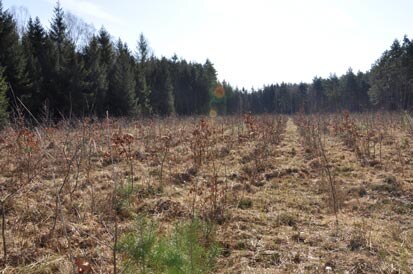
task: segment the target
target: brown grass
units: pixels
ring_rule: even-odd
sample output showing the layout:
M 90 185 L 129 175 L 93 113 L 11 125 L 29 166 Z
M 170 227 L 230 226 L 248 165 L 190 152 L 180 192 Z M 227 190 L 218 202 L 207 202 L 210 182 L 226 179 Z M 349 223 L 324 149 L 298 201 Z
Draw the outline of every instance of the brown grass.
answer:
M 402 114 L 358 115 L 333 115 L 293 117 L 248 115 L 241 117 L 147 119 L 132 121 L 107 119 L 101 122 L 82 121 L 77 123 L 62 123 L 54 127 L 27 128 L 22 126 L 7 128 L 0 133 L 0 196 L 3 206 L 7 258 L 3 257 L 3 240 L 0 263 L 4 273 L 71 273 L 80 259 L 88 262 L 91 267 L 90 273 L 113 273 L 115 254 L 119 270 L 121 258 L 114 250 L 115 237 L 129 230 L 135 217 L 142 214 L 159 222 L 162 230 L 168 231 L 174 223 L 196 217 L 215 223 L 222 252 L 216 268 L 216 273 L 346 273 L 413 273 L 413 135 Z M 335 210 L 340 224 L 336 224 Z

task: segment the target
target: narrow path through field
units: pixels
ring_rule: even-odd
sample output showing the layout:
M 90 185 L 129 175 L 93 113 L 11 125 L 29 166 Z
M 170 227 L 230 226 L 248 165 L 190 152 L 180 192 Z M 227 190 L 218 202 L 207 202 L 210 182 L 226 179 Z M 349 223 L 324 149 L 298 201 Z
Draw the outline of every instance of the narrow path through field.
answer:
M 393 262 L 383 258 L 397 258 L 401 252 L 409 252 L 409 246 L 400 251 L 397 244 L 403 242 L 404 236 L 394 239 L 396 231 L 409 235 L 412 231 L 408 215 L 411 210 L 396 182 L 392 183 L 392 177 L 378 167 L 361 166 L 353 152 L 347 148 L 338 138 L 328 135 L 324 136 L 325 149 L 331 171 L 334 175 L 341 207 L 338 226 L 336 226 L 329 200 L 329 188 L 323 176 L 318 160 L 310 157 L 303 149 L 297 127 L 290 117 L 280 145 L 269 148 L 272 152 L 267 159 L 270 168 L 265 170 L 264 181 L 257 185 L 247 182 L 251 185 L 244 198 L 250 200 L 250 207 L 236 208 L 231 211 L 232 218 L 223 237 L 227 242 L 230 252 L 221 267 L 223 273 L 328 273 L 332 271 L 350 271 L 350 273 L 375 273 L 392 269 Z
M 313 255 L 311 245 L 319 242 L 317 234 L 312 232 L 316 228 L 328 228 L 323 222 L 323 218 L 321 214 L 321 197 L 316 193 L 311 185 L 311 177 L 316 176 L 309 173 L 305 160 L 304 152 L 299 142 L 299 137 L 296 125 L 289 119 L 281 144 L 273 148 L 273 155 L 268 158 L 274 169 L 267 171 L 265 185 L 254 189 L 246 195 L 252 202 L 252 209 L 234 209 L 232 213 L 232 223 L 227 231 L 230 244 L 233 251 L 226 262 L 230 268 L 224 273 L 231 273 L 235 270 L 239 270 L 243 273 L 280 273 L 292 271 L 296 271 L 298 266 L 301 270 L 313 263 L 320 264 L 316 254 Z

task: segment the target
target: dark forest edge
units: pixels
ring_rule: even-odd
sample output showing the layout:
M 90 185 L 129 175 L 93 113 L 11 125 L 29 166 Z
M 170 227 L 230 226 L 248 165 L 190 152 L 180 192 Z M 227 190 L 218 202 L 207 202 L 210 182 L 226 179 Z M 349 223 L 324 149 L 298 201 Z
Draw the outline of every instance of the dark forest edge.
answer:
M 384 110 L 411 110 L 413 106 L 413 42 L 405 36 L 402 42 L 395 40 L 390 49 L 385 51 L 368 72 L 353 72 L 351 68 L 343 75 L 339 77 L 333 74 L 327 78 L 315 77 L 312 82 L 295 84 L 285 83 L 265 86 L 256 90 L 250 90 L 235 88 L 225 81 L 219 83 L 216 71 L 211 61 L 207 60 L 204 64 L 189 62 L 176 56 L 170 58 L 156 57 L 152 54 L 146 39 L 142 33 L 139 37 L 135 54 L 122 39 L 114 42 L 109 33 L 102 27 L 97 33 L 87 36 L 79 27 L 83 21 L 65 13 L 58 2 L 48 31 L 43 27 L 38 17 L 29 20 L 28 24 L 22 27 L 18 25 L 16 17 L 8 10 L 4 10 L 0 0 L 0 124 L 4 125 L 17 109 L 24 109 L 24 116 L 45 121 L 57 120 L 61 118 L 102 117 L 108 114 L 115 117 L 132 116 L 202 115 L 206 114 L 219 115 L 249 113 L 278 113 L 291 114 L 299 111 L 312 112 L 333 112 L 343 110 L 357 111 Z

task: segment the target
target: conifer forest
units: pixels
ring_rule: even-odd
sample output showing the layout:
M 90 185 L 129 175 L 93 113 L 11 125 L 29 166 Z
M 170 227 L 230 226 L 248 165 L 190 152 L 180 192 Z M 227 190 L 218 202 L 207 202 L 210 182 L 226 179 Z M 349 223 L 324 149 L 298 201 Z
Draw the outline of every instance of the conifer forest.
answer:
M 69 12 L 57 1 L 49 22 L 41 22 L 39 17 L 31 17 L 24 24 L 0 1 L 0 273 L 8 274 L 177 273 L 413 273 L 413 41 L 403 34 L 387 46 L 368 71 L 354 71 L 350 67 L 344 75 L 331 74 L 326 78 L 315 76 L 311 82 L 269 83 L 259 88 L 240 87 L 219 79 L 213 60 L 207 59 L 201 63 L 173 55 L 169 57 L 155 56 L 145 33 L 137 34 L 135 46 L 116 38 L 103 27 L 97 29 Z

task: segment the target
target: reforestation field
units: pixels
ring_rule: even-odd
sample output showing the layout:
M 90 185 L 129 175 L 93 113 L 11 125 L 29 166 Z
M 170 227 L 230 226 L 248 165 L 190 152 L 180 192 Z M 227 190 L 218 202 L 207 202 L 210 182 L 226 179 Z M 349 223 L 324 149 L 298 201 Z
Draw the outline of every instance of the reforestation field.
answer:
M 413 41 L 411 35 L 413 1 L 194 1 L 0 0 L 0 274 L 145 274 L 268 273 L 413 274 Z
M 1 269 L 3 274 L 20 273 L 413 273 L 413 119 L 406 113 L 351 114 L 344 112 L 330 115 L 257 115 L 127 120 L 107 118 L 100 121 L 87 120 L 32 127 L 27 127 L 23 122 L 6 128 L 0 132 Z

